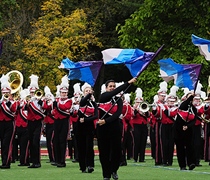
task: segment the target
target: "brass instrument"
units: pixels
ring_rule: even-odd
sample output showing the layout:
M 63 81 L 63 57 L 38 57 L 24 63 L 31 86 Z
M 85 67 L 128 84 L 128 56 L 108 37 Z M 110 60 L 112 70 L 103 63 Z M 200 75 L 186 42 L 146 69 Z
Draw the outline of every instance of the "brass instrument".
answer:
M 3 93 L 3 99 L 5 100 L 9 100 L 10 96 L 10 94 L 9 93 L 5 93 L 4 95 Z
M 149 103 L 145 101 L 141 103 L 140 103 L 138 107 L 139 110 L 144 113 L 149 111 L 151 109 L 149 108 L 155 105 L 153 104 L 149 104 Z
M 203 112 L 203 115 L 202 113 L 200 117 L 201 119 L 202 120 L 206 123 L 210 123 L 210 120 L 205 118 L 207 117 L 206 116 Z
M 13 70 L 9 72 L 5 75 L 8 76 L 8 81 L 11 89 L 11 93 L 14 99 L 17 100 L 18 100 L 18 99 L 20 96 L 20 92 L 22 89 L 23 80 L 23 76 L 22 73 L 16 70 Z
M 34 93 L 35 98 L 37 99 L 41 99 L 42 98 L 44 94 L 43 90 L 39 89 L 37 89 Z

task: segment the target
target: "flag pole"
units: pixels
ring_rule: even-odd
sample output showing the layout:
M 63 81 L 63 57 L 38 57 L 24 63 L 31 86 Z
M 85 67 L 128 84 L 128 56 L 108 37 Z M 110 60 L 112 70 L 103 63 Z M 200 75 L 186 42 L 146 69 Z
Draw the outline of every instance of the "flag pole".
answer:
M 136 77 L 137 79 L 140 75 L 142 71 L 143 72 L 148 66 L 152 61 L 153 60 L 154 60 L 163 48 L 164 47 L 164 43 L 155 53 L 152 57 L 149 63 L 145 66 L 141 72 L 140 71 Z M 120 96 L 112 105 L 108 110 L 100 119 L 104 119 L 104 118 L 110 111 L 115 105 L 119 100 L 119 99 L 123 98 L 122 97 L 129 88 L 131 85 L 130 83 L 128 86 L 123 92 Z

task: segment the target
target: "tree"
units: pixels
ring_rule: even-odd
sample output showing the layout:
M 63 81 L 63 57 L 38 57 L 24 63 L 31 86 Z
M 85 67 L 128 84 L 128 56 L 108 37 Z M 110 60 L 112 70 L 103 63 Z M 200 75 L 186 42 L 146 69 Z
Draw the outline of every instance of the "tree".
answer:
M 142 73 L 138 80 L 138 86 L 144 87 L 145 96 L 147 96 L 151 102 L 153 97 L 159 88 L 158 83 L 163 80 L 158 77 L 159 71 L 157 60 L 170 57 L 175 60 L 175 62 L 183 64 L 198 63 L 202 63 L 203 67 L 200 78 L 205 87 L 207 83 L 207 79 L 204 79 L 208 73 L 207 69 L 208 63 L 199 53 L 197 48 L 191 43 L 191 33 L 208 39 L 210 38 L 209 34 L 210 8 L 210 2 L 207 0 L 201 2 L 189 0 L 183 0 L 175 1 L 171 0 L 167 1 L 153 0 L 145 0 L 143 5 L 139 9 L 139 10 L 132 14 L 130 18 L 125 21 L 125 24 L 118 25 L 117 28 L 119 35 L 121 46 L 128 48 L 139 48 L 146 51 L 156 51 L 164 43 L 165 47 L 158 57 L 150 65 L 146 71 Z
M 11 64 L 15 67 L 21 68 L 20 65 L 26 69 L 27 68 L 26 77 L 33 73 L 39 76 L 39 84 L 42 88 L 46 85 L 48 85 L 54 93 L 56 89 L 56 85 L 61 83 L 61 78 L 66 73 L 58 68 L 63 57 L 66 56 L 73 60 L 84 60 L 88 52 L 89 46 L 96 46 L 100 47 L 101 45 L 96 36 L 98 32 L 91 23 L 87 21 L 87 17 L 83 10 L 75 10 L 71 15 L 63 16 L 61 6 L 63 0 L 49 0 L 44 3 L 41 8 L 42 12 L 42 16 L 36 21 L 32 22 L 33 31 L 28 38 L 25 38 L 23 42 L 23 47 L 22 51 L 24 55 L 24 58 L 20 58 Z M 90 57 L 92 55 L 89 53 Z

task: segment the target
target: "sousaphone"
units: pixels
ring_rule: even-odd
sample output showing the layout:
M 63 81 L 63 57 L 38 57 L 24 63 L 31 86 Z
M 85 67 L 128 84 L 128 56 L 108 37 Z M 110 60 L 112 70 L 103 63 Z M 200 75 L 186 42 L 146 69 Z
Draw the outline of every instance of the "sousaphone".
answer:
M 9 72 L 6 75 L 8 76 L 8 80 L 11 90 L 11 94 L 12 94 L 14 98 L 19 96 L 19 94 L 22 88 L 23 81 L 23 77 L 22 73 L 16 70 L 13 70 Z

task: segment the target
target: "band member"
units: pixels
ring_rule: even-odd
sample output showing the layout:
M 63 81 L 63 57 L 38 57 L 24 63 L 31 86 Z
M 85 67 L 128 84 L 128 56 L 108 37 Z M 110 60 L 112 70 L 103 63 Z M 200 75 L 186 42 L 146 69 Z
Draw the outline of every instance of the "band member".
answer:
M 16 122 L 15 120 L 16 126 L 16 131 L 18 138 L 20 149 L 20 164 L 17 165 L 20 166 L 29 166 L 29 144 L 28 127 L 27 129 L 28 123 L 28 119 L 27 115 L 28 113 L 25 109 L 26 104 L 27 106 L 27 101 L 30 100 L 26 98 L 29 94 L 29 90 L 27 89 L 25 89 L 20 92 L 20 99 L 18 102 L 18 106 L 16 114 Z
M 147 107 L 141 107 L 141 103 L 143 103 L 142 91 L 141 88 L 137 88 L 136 91 L 136 95 L 135 102 L 133 108 L 134 108 L 134 112 L 132 118 L 132 122 L 134 129 L 133 133 L 134 135 L 134 156 L 133 154 L 134 162 L 140 161 L 138 162 L 145 162 L 145 153 L 147 140 L 148 132 L 148 126 L 147 128 L 148 120 L 149 115 L 150 117 L 149 108 Z M 145 106 L 147 106 L 146 103 Z
M 122 156 L 120 166 L 125 166 L 127 165 L 126 156 L 127 154 L 127 159 L 131 159 L 129 158 L 133 157 L 133 145 L 134 143 L 132 131 L 133 127 L 131 119 L 133 112 L 132 106 L 130 104 L 130 95 L 131 94 L 127 93 L 122 96 L 123 102 L 122 119 L 123 125 L 122 142 Z
M 78 116 L 79 104 L 81 99 L 82 93 L 81 89 L 80 88 L 80 83 L 76 83 L 76 85 L 75 83 L 73 87 L 74 89 L 74 94 L 72 98 L 72 104 L 73 102 L 72 110 L 70 116 L 70 124 L 72 129 L 71 132 L 72 141 L 73 149 L 73 154 L 74 158 L 73 158 L 72 162 L 75 163 L 79 162 L 78 152 L 77 139 L 75 135 L 75 134 L 77 130 L 78 125 L 77 121 L 79 117 Z M 69 130 L 70 132 L 70 129 Z
M 69 121 L 70 111 L 72 107 L 72 100 L 68 98 L 68 86 L 69 88 L 68 77 L 66 76 L 65 75 L 62 79 L 62 81 L 60 87 L 60 98 L 57 98 L 56 101 L 53 102 L 53 113 L 52 113 L 55 119 L 54 124 L 54 137 L 55 157 L 55 162 L 57 162 L 52 164 L 52 165 L 56 165 L 58 167 L 66 167 L 66 162 L 65 164 L 66 156 L 67 138 L 69 127 Z
M 203 116 L 204 120 L 204 160 L 205 162 L 209 162 L 209 166 L 210 164 L 210 95 L 209 93 L 207 99 L 204 100 L 204 112 Z
M 149 129 L 150 127 L 149 134 L 150 138 L 151 150 L 151 156 L 154 160 L 155 159 L 156 149 L 156 142 L 155 133 L 156 135 L 155 130 L 156 118 L 151 112 L 150 115 L 148 122 L 149 120 Z M 153 104 L 155 107 L 155 104 L 158 100 L 158 95 L 155 95 L 153 98 Z
M 202 142 L 201 131 L 202 127 L 201 126 L 202 120 L 201 116 L 204 112 L 204 109 L 201 98 L 201 90 L 202 86 L 198 81 L 197 87 L 195 93 L 195 97 L 193 99 L 193 105 L 196 107 L 198 115 L 194 126 L 193 127 L 193 140 L 194 146 L 193 144 L 194 149 L 195 159 L 196 160 L 195 165 L 198 166 L 203 166 L 200 164 L 201 154 L 201 148 Z
M 0 101 L 0 107 L 1 105 L 0 112 L 0 131 L 1 151 L 1 158 L 2 164 L 0 167 L 2 169 L 8 169 L 10 168 L 11 158 L 12 148 L 12 144 L 14 133 L 14 116 L 17 109 L 17 102 L 13 101 L 11 94 L 11 89 L 9 85 L 8 78 L 8 76 L 2 75 L 1 80 L 0 78 L 1 84 L 1 89 L 2 97 Z
M 174 148 L 174 133 L 173 135 L 174 130 L 173 130 L 175 118 L 177 114 L 178 108 L 177 104 L 178 100 L 178 96 L 177 98 L 176 93 L 177 92 L 179 88 L 176 86 L 172 86 L 170 90 L 170 92 L 166 99 L 166 103 L 164 107 L 165 108 L 164 113 L 167 117 L 164 118 L 164 115 L 161 122 L 161 141 L 163 161 L 163 166 L 171 166 L 173 162 Z
M 42 122 L 43 121 L 45 116 L 44 113 L 44 109 L 46 109 L 46 103 L 44 103 L 41 99 L 41 97 L 36 97 L 35 95 L 35 91 L 39 89 L 38 82 L 38 76 L 32 74 L 30 77 L 31 81 L 29 88 L 31 99 L 25 107 L 28 112 L 28 124 L 29 142 L 30 158 L 30 162 L 33 164 L 28 167 L 29 168 L 39 168 L 41 167 L 40 156 L 40 138 L 41 134 Z
M 155 165 L 162 165 L 163 163 L 163 159 L 161 145 L 161 135 L 160 137 L 161 121 L 163 120 L 163 116 L 165 119 L 166 115 L 164 113 L 165 107 L 164 107 L 166 95 L 167 95 L 167 84 L 164 80 L 164 82 L 161 82 L 159 86 L 161 88 L 158 91 L 158 100 L 152 108 L 152 113 L 154 116 L 156 120 L 155 127 L 155 137 L 156 143 L 155 141 L 156 146 L 155 161 Z
M 54 151 L 54 118 L 52 114 L 53 103 L 54 99 L 55 99 L 48 86 L 45 86 L 44 90 L 45 96 L 45 100 L 47 104 L 47 108 L 45 112 L 45 116 L 46 115 L 43 122 L 44 125 L 43 130 L 43 135 L 46 136 L 47 152 L 48 150 L 49 161 L 50 163 L 54 163 L 55 162 Z
M 118 179 L 117 170 L 119 169 L 121 154 L 121 133 L 120 120 L 119 118 L 122 113 L 123 103 L 122 99 L 120 97 L 116 98 L 116 95 L 120 93 L 122 91 L 129 87 L 129 84 L 136 82 L 136 78 L 133 78 L 127 82 L 117 88 L 115 82 L 112 80 L 108 80 L 105 84 L 106 88 L 106 92 L 102 93 L 99 102 L 99 120 L 97 123 L 97 135 L 99 152 L 99 156 L 100 162 L 102 166 L 102 172 L 104 180 L 110 179 L 112 174 L 112 179 Z
M 92 173 L 94 170 L 94 151 L 93 147 L 94 147 L 93 143 L 95 126 L 94 121 L 99 119 L 98 118 L 98 108 L 96 103 L 94 100 L 92 87 L 87 83 L 85 83 L 82 87 L 83 97 L 80 102 L 80 107 L 78 111 L 78 116 L 76 136 L 78 149 L 79 161 L 80 170 L 84 173 L 85 172 Z
M 193 104 L 192 103 L 195 94 L 191 92 L 189 92 L 186 96 L 186 100 L 185 100 L 180 104 L 179 108 L 174 125 L 174 134 L 176 147 L 177 153 L 177 157 L 180 169 L 181 170 L 187 170 L 185 165 L 189 165 L 189 170 L 193 170 L 195 167 L 195 160 L 193 144 L 193 127 L 195 123 L 197 116 L 197 110 Z

